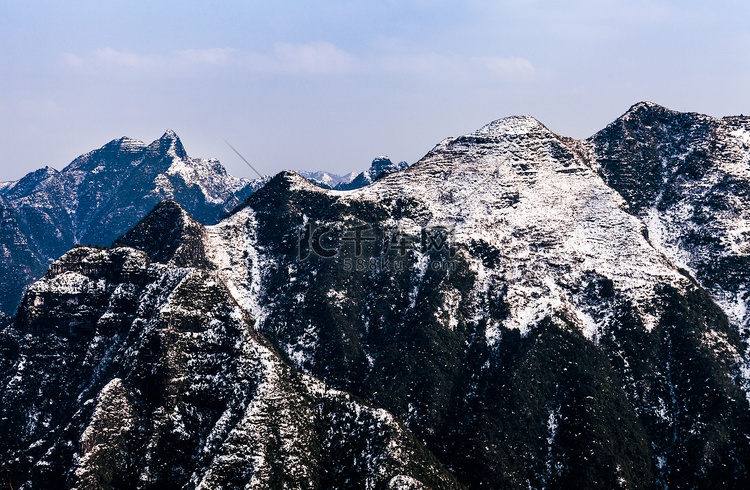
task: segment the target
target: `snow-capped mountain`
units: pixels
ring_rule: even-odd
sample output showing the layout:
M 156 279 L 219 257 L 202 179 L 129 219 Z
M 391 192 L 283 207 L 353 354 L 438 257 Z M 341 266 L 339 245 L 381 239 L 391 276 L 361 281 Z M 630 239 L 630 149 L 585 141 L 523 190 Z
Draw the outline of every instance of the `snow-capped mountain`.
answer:
M 148 145 L 140 141 L 124 137 L 110 142 L 101 148 L 80 156 L 61 171 L 48 167 L 32 172 L 16 182 L 4 183 L 0 190 L 0 202 L 7 225 L 15 231 L 0 243 L 7 250 L 0 265 L 0 281 L 10 289 L 0 300 L 0 310 L 10 314 L 14 313 L 23 287 L 40 277 L 50 263 L 76 244 L 110 245 L 114 239 L 130 229 L 163 199 L 176 199 L 197 219 L 211 224 L 245 200 L 264 181 L 236 178 L 228 174 L 218 160 L 190 158 L 177 135 L 169 129 L 162 137 Z M 10 251 L 14 247 L 20 251 Z
M 258 329 L 270 338 L 297 368 L 327 380 L 395 413 L 465 483 L 473 487 L 618 486 L 622 480 L 637 486 L 672 486 L 747 476 L 742 463 L 750 454 L 744 424 L 749 416 L 743 382 L 747 375 L 747 351 L 739 325 L 731 324 L 707 292 L 649 241 L 648 227 L 617 190 L 605 182 L 594 141 L 576 141 L 555 135 L 531 117 L 513 117 L 493 122 L 472 134 L 445 140 L 418 163 L 354 192 L 323 191 L 293 173 L 280 174 L 249 199 L 249 207 L 209 229 L 212 257 L 238 302 L 258 319 Z M 449 233 L 452 250 L 429 246 L 430 235 Z M 321 254 L 307 253 L 318 236 Z M 724 463 L 738 474 L 724 475 Z
M 114 481 L 114 487 L 160 485 L 188 488 L 244 487 L 343 488 L 743 488 L 750 484 L 750 371 L 745 290 L 750 267 L 746 260 L 745 201 L 750 161 L 750 119 L 678 113 L 643 102 L 590 139 L 581 141 L 556 135 L 532 117 L 518 116 L 497 120 L 472 133 L 442 141 L 419 162 L 350 191 L 323 189 L 293 172 L 281 172 L 215 225 L 202 226 L 175 202 L 163 203 L 109 249 L 74 248 L 53 265 L 45 277 L 29 288 L 14 323 L 0 334 L 3 430 L 21 435 L 3 442 L 3 463 L 31 488 L 62 477 L 74 488 Z M 58 406 L 54 401 L 62 386 L 66 395 Z

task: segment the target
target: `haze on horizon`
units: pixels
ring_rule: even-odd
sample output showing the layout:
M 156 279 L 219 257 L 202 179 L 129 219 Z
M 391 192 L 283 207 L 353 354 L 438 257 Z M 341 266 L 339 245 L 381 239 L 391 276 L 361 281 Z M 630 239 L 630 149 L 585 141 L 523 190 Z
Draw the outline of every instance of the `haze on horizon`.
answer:
M 191 157 L 216 157 L 235 175 L 254 178 L 254 174 L 226 144 L 226 139 L 263 173 L 272 174 L 286 168 L 346 173 L 366 168 L 373 157 L 384 154 L 413 164 L 443 138 L 467 133 L 494 119 L 515 114 L 531 114 L 557 133 L 582 139 L 605 126 L 638 101 L 649 100 L 679 111 L 694 111 L 717 116 L 750 113 L 750 31 L 746 28 L 750 5 L 737 1 L 547 1 L 524 0 L 484 1 L 394 0 L 379 2 L 285 1 L 283 7 L 269 2 L 225 2 L 218 6 L 202 2 L 85 1 L 57 2 L 42 0 L 30 2 L 10 1 L 0 4 L 0 149 L 0 181 L 13 180 L 46 165 L 61 169 L 77 156 L 124 135 L 150 142 L 169 128 L 176 130 Z

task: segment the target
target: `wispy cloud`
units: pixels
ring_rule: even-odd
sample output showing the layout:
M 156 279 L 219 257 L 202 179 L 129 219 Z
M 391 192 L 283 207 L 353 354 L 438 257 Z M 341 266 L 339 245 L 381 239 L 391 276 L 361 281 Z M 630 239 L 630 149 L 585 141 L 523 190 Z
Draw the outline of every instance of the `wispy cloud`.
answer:
M 177 62 L 188 66 L 201 65 L 225 65 L 229 60 L 231 54 L 235 51 L 231 48 L 208 48 L 210 49 L 188 50 L 177 51 L 174 57 Z

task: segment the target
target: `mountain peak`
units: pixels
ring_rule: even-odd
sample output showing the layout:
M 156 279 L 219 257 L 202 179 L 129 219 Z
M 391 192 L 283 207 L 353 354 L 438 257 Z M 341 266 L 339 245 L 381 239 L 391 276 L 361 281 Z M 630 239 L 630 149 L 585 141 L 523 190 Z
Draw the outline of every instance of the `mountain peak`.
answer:
M 656 109 L 659 110 L 663 110 L 667 109 L 666 107 L 651 101 L 641 101 L 633 105 L 632 105 L 629 111 L 638 110 L 652 110 Z
M 170 262 L 181 267 L 200 265 L 205 261 L 205 252 L 202 245 L 203 226 L 194 220 L 184 208 L 177 202 L 173 200 L 165 200 L 156 205 L 154 209 L 133 228 L 114 242 L 114 246 L 126 246 L 135 248 L 145 251 L 153 262 L 166 263 Z
M 148 145 L 147 150 L 151 155 L 156 154 L 164 156 L 170 156 L 174 158 L 187 159 L 188 156 L 180 139 L 176 133 L 171 129 L 167 129 L 163 135 L 157 140 Z
M 381 155 L 374 158 L 371 164 L 371 168 L 376 170 L 381 171 L 390 167 L 394 164 L 393 163 L 388 156 Z
M 532 116 L 526 115 L 516 115 L 503 118 L 493 121 L 483 126 L 472 134 L 474 136 L 494 137 L 510 135 L 522 135 L 540 131 L 550 131 L 542 123 Z
M 348 182 L 342 182 L 334 188 L 337 190 L 350 190 L 360 188 L 368 185 L 380 178 L 384 176 L 401 170 L 408 167 L 408 163 L 404 161 L 396 163 L 392 162 L 389 156 L 381 155 L 374 158 L 369 169 L 359 174 Z
M 181 140 L 174 130 L 168 128 L 163 135 L 159 139 L 160 142 L 164 142 L 179 148 L 183 148 Z
M 366 172 L 371 182 L 372 181 L 376 180 L 385 174 L 393 173 L 408 167 L 408 162 L 403 161 L 395 163 L 387 156 L 381 155 L 372 160 L 370 169 Z
M 648 101 L 642 101 L 631 106 L 628 110 L 620 119 L 641 118 L 648 115 L 657 115 L 678 114 L 670 109 L 661 105 Z
M 44 181 L 53 177 L 60 172 L 55 169 L 46 165 L 45 167 L 39 169 L 26 175 L 19 180 L 6 186 L 7 191 L 13 196 L 27 195 Z

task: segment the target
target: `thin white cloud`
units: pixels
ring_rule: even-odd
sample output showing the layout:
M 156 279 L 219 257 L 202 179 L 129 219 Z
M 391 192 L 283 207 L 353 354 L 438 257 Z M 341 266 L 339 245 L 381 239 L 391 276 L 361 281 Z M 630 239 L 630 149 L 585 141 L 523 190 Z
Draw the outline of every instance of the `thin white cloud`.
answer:
M 84 73 L 90 74 L 99 73 L 122 69 L 131 70 L 135 69 L 141 71 L 147 69 L 152 69 L 164 64 L 163 60 L 156 56 L 144 56 L 126 51 L 120 51 L 109 48 L 102 48 L 83 56 L 68 53 L 64 55 L 64 61 L 70 66 Z
M 353 71 L 357 64 L 356 57 L 326 41 L 305 44 L 276 43 L 271 53 L 245 52 L 238 56 L 239 64 L 250 71 L 267 74 L 324 75 L 336 75 Z

